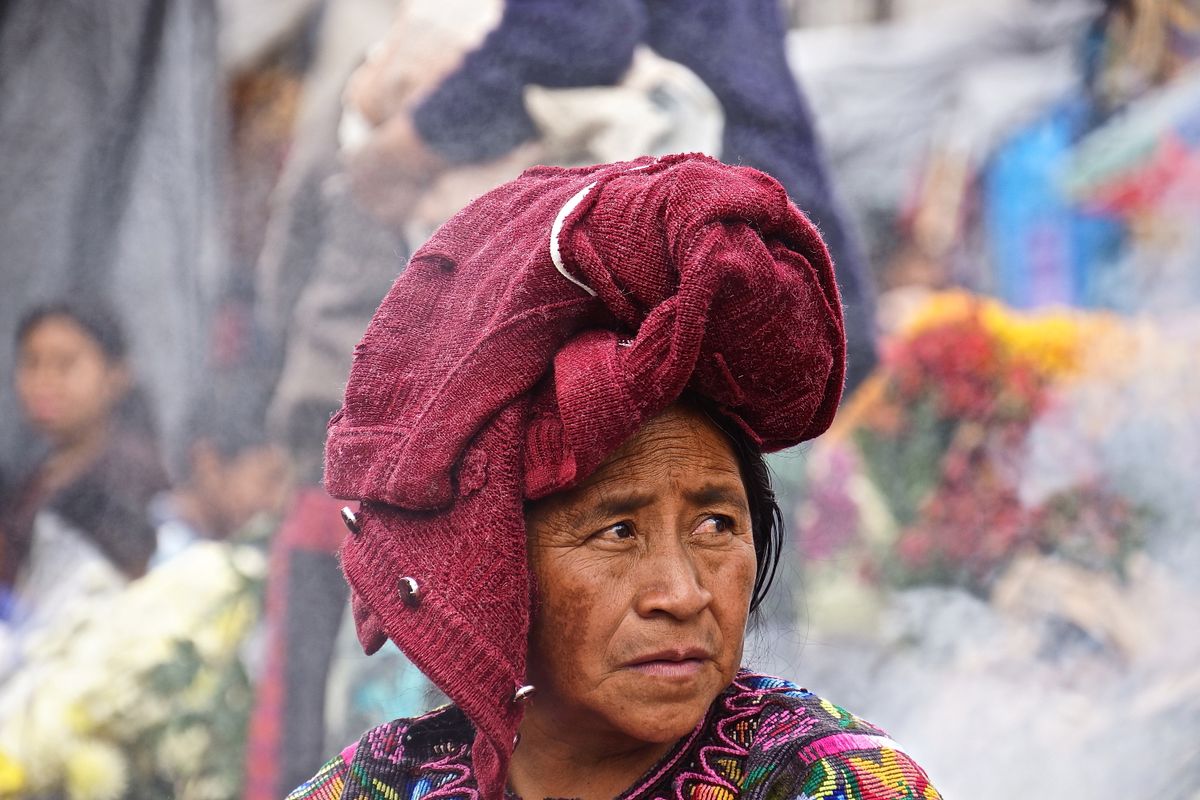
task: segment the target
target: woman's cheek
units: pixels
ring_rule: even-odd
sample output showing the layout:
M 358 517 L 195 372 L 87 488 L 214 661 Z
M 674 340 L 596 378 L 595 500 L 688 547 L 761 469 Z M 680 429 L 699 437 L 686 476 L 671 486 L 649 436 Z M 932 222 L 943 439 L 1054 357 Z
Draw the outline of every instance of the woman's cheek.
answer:
M 540 571 L 538 576 L 541 601 L 538 626 L 541 651 L 544 659 L 553 664 L 558 675 L 570 680 L 578 676 L 580 658 L 596 660 L 603 654 L 597 651 L 605 638 L 600 630 L 605 623 L 604 615 L 615 612 L 611 577 L 600 563 L 591 563 L 590 559 L 566 558 L 567 563 L 560 562 Z
M 719 596 L 728 594 L 736 588 L 744 597 L 747 605 L 752 594 L 757 564 L 755 552 L 752 544 L 739 539 L 734 541 L 728 549 L 716 551 L 706 554 L 707 569 L 713 576 L 713 583 L 710 589 Z
M 588 599 L 578 595 L 571 595 L 557 600 L 552 614 L 543 627 L 542 644 L 553 675 L 560 682 L 570 682 L 578 679 L 579 666 L 577 660 L 586 650 L 589 622 L 587 611 Z

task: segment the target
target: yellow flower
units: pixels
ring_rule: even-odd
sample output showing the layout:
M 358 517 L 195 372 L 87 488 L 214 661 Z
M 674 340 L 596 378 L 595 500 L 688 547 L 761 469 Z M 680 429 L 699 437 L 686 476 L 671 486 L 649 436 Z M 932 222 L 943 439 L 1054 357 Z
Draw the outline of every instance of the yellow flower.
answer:
M 978 309 L 995 302 L 959 289 L 933 293 L 921 308 L 901 326 L 901 332 L 907 338 L 926 330 L 962 320 L 968 317 Z
M 122 795 L 126 788 L 128 779 L 126 763 L 120 751 L 111 745 L 95 740 L 85 740 L 78 743 L 66 759 L 65 772 L 67 793 L 70 800 L 115 800 Z
M 1083 312 L 1058 308 L 1026 312 L 1013 310 L 992 299 L 976 296 L 961 289 L 933 294 L 925 305 L 911 317 L 901 331 L 907 338 L 928 330 L 976 317 L 1008 357 L 1029 365 L 1041 375 L 1052 378 L 1076 375 L 1083 369 L 1085 355 L 1092 343 L 1108 334 L 1115 325 L 1113 318 L 1105 314 Z
M 4 753 L 0 751 L 0 798 L 16 798 L 22 795 L 25 788 L 26 780 L 24 771 L 21 765 Z

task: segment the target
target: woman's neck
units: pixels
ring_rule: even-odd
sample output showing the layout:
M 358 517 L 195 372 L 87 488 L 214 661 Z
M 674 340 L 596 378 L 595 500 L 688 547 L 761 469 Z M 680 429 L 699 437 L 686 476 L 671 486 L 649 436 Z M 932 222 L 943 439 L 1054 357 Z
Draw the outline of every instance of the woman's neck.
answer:
M 42 486 L 45 494 L 52 494 L 67 485 L 87 469 L 103 452 L 110 438 L 110 425 L 102 424 L 89 427 L 57 442 L 42 468 Z
M 519 743 L 510 762 L 509 785 L 514 792 L 525 800 L 540 800 L 544 798 L 579 798 L 583 800 L 609 800 L 621 794 L 668 753 L 676 742 L 660 743 L 635 741 L 620 735 L 579 734 L 586 726 L 572 726 L 561 721 L 544 719 L 530 712 L 521 725 Z

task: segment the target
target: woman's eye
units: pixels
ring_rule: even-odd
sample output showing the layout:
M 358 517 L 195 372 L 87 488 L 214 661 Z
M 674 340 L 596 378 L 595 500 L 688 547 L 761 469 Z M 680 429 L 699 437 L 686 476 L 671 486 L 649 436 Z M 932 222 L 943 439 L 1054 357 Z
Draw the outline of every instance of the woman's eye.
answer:
M 627 522 L 622 522 L 610 526 L 600 531 L 596 534 L 597 537 L 609 540 L 625 540 L 633 538 L 634 534 L 633 526 Z
M 712 515 L 705 518 L 697 528 L 696 533 L 700 535 L 721 535 L 731 533 L 734 529 L 734 522 L 732 518 L 722 515 Z

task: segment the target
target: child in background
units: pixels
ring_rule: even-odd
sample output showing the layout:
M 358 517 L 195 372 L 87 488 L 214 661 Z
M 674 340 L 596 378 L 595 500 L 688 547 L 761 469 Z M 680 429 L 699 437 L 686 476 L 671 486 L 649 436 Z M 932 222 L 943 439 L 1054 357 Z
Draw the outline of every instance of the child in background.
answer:
M 221 399 L 214 392 L 199 399 L 190 413 L 177 487 L 156 497 L 151 507 L 151 515 L 157 525 L 158 545 L 153 564 L 158 565 L 177 555 L 193 542 L 200 540 L 226 540 L 235 536 L 257 517 L 281 512 L 289 490 L 290 480 L 287 460 L 282 448 L 267 436 L 261 407 L 257 404 Z
M 157 438 L 149 405 L 135 381 L 127 359 L 127 344 L 120 322 L 104 305 L 65 301 L 32 308 L 17 327 L 16 393 L 27 422 L 46 441 L 46 453 L 24 477 L 13 482 L 11 491 L 0 502 L 0 583 L 9 597 L 8 617 L 15 622 L 46 618 L 78 598 L 114 589 L 145 572 L 155 549 L 155 531 L 146 513 L 150 499 L 169 485 L 159 457 Z

